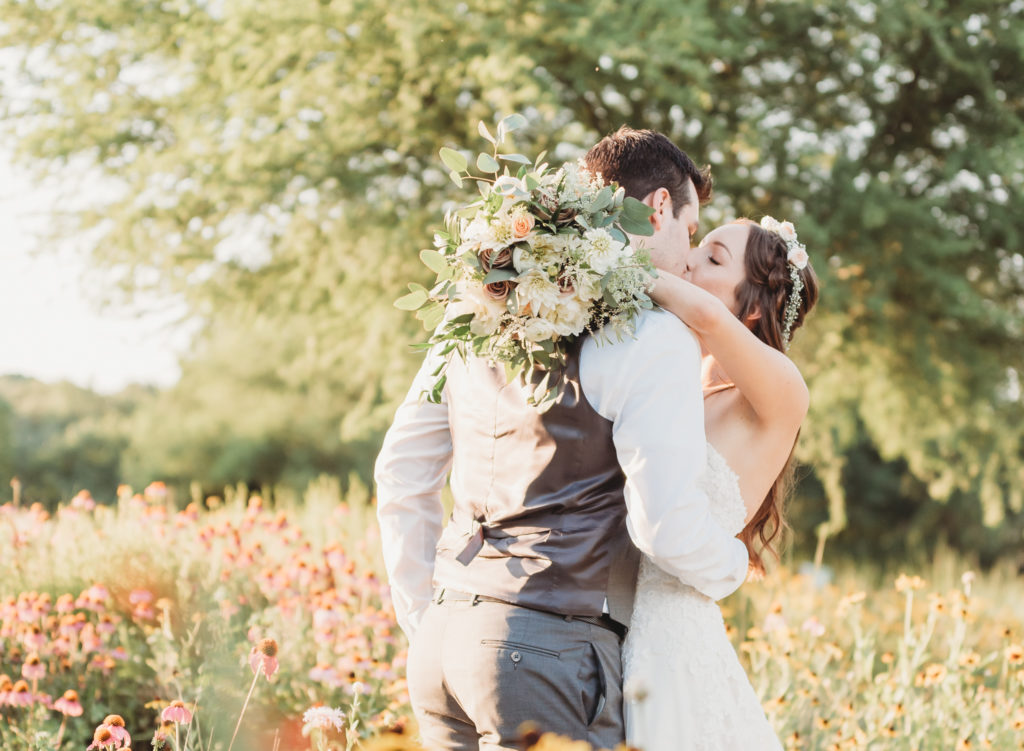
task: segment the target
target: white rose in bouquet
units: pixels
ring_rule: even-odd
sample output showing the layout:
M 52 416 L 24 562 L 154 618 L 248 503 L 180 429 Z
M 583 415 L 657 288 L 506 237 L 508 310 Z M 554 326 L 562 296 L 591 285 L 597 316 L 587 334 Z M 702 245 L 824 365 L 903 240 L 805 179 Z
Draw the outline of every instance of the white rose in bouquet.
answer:
M 461 290 L 461 297 L 464 303 L 457 312 L 472 312 L 475 317 L 470 323 L 471 332 L 476 336 L 488 336 L 493 334 L 497 331 L 501 318 L 507 311 L 506 301 L 498 300 L 487 294 L 482 284 L 475 282 L 467 282 Z M 461 310 L 464 306 L 467 310 Z
M 615 266 L 623 255 L 624 243 L 615 240 L 610 233 L 601 228 L 585 231 L 584 238 L 589 245 L 588 262 L 592 269 L 602 275 Z
M 580 334 L 585 329 L 590 318 L 589 306 L 582 301 L 577 294 L 565 293 L 560 296 L 558 303 L 548 317 L 558 334 L 562 336 L 571 336 Z
M 558 285 L 552 281 L 545 272 L 539 269 L 530 269 L 517 277 L 516 293 L 521 312 L 536 315 L 543 315 L 552 309 L 558 304 L 560 293 Z
M 542 318 L 534 317 L 530 317 L 524 322 L 522 331 L 525 338 L 532 342 L 541 342 L 552 338 L 556 331 L 555 326 L 550 322 Z

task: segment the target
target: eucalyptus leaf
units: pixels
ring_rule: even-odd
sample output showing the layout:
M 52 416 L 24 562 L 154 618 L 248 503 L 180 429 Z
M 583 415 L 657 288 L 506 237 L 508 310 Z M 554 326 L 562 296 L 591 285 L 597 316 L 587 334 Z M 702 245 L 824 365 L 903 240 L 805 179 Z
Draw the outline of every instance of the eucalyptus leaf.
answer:
M 452 170 L 448 176 L 460 189 L 463 185 L 463 180 L 460 174 L 456 171 Z
M 547 391 L 552 371 L 548 370 L 534 390 L 534 397 L 538 402 Z
M 514 278 L 519 275 L 514 269 L 506 268 L 494 269 L 487 273 L 483 280 L 482 284 L 491 284 L 497 282 L 506 281 Z
M 500 169 L 500 165 L 491 155 L 484 153 L 479 153 L 476 163 L 477 168 L 484 172 L 491 173 L 497 173 Z
M 428 299 L 428 295 L 425 289 L 415 291 L 399 298 L 394 302 L 394 306 L 401 310 L 412 311 L 417 310 L 425 304 Z
M 528 120 L 522 115 L 517 113 L 513 113 L 503 119 L 500 124 L 504 126 L 506 132 L 511 132 L 524 127 L 528 124 Z
M 468 161 L 465 156 L 459 152 L 447 147 L 442 147 L 439 152 L 441 160 L 448 168 L 454 172 L 459 173 L 466 171 L 468 167 Z
M 623 202 L 623 215 L 636 219 L 647 219 L 656 212 L 653 208 L 630 196 L 626 196 Z
M 423 249 L 420 254 L 420 258 L 425 265 L 432 271 L 439 275 L 446 274 L 449 270 L 447 262 L 444 256 L 436 250 L 428 249 Z
M 416 317 L 421 320 L 425 329 L 432 331 L 436 329 L 444 320 L 445 306 L 438 303 L 432 303 L 420 309 Z
M 610 186 L 605 186 L 595 197 L 588 208 L 589 213 L 595 213 L 602 210 L 611 205 L 614 193 Z
M 498 154 L 499 159 L 506 161 L 524 165 L 532 165 L 532 162 L 526 157 L 520 154 L 514 153 L 509 154 Z
M 486 125 L 482 120 L 478 124 L 478 131 L 482 137 L 491 143 L 496 145 L 496 141 L 494 137 L 490 133 Z
M 629 234 L 641 236 L 648 236 L 653 235 L 653 227 L 649 221 L 645 220 L 639 220 L 626 216 L 620 217 L 620 223 L 622 230 Z
M 553 388 L 536 406 L 536 410 L 538 414 L 544 414 L 550 410 L 555 404 L 557 400 L 557 389 Z

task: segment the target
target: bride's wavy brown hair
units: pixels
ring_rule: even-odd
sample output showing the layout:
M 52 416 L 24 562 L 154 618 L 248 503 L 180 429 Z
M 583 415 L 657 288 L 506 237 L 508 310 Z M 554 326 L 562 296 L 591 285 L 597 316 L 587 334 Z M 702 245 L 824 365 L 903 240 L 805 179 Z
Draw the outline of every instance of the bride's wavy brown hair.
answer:
M 745 250 L 745 278 L 737 287 L 738 318 L 745 322 L 759 339 L 775 349 L 785 351 L 786 346 L 783 337 L 785 311 L 792 285 L 787 245 L 779 234 L 765 229 L 747 218 L 736 221 L 750 228 Z M 765 569 L 762 553 L 766 550 L 778 559 L 777 540 L 786 528 L 785 504 L 792 486 L 794 471 L 793 455 L 796 445 L 795 441 L 785 465 L 752 518 L 738 536 L 748 549 L 751 569 L 758 575 L 764 575 Z M 810 262 L 799 273 L 804 285 L 790 339 L 818 300 L 818 280 Z

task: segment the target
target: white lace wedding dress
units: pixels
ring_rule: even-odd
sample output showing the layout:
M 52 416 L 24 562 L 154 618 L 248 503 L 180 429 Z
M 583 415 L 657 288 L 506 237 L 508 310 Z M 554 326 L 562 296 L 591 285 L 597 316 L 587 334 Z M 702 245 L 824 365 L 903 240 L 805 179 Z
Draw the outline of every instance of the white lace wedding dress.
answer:
M 641 563 L 633 616 L 623 649 L 626 735 L 629 743 L 645 751 L 773 751 L 781 748 L 726 632 L 722 614 L 716 602 L 687 586 L 644 557 Z M 744 525 L 745 509 L 737 477 L 722 456 L 709 444 L 705 488 L 711 500 L 713 514 L 724 529 L 738 533 Z

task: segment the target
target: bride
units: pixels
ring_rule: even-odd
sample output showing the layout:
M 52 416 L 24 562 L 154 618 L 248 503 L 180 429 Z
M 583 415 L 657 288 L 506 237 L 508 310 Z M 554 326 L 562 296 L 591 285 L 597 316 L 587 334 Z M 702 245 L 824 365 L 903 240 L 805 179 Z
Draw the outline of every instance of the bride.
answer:
M 705 484 L 717 521 L 748 545 L 752 572 L 764 573 L 763 551 L 774 551 L 772 544 L 783 526 L 782 514 L 793 449 L 809 400 L 807 388 L 796 366 L 785 354 L 792 336 L 817 300 L 817 280 L 792 224 L 765 217 L 760 226 L 746 219 L 714 229 L 689 255 L 683 278 L 662 273 L 650 292 L 655 301 L 689 325 L 702 344 L 706 434 L 709 446 Z M 646 751 L 768 751 L 781 748 L 731 644 L 718 605 L 645 559 L 641 564 L 634 613 L 623 650 L 627 742 Z

